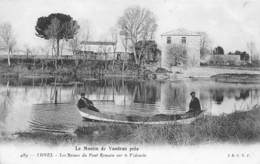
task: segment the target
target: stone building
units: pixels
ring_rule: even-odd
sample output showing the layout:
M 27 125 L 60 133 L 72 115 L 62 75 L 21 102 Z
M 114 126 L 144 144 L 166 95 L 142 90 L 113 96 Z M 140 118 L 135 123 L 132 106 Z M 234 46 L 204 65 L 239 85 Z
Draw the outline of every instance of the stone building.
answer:
M 168 52 L 169 47 L 176 45 L 183 47 L 186 50 L 182 53 L 185 53 L 187 66 L 192 67 L 200 66 L 200 34 L 196 32 L 189 31 L 185 29 L 179 29 L 164 33 L 161 35 L 162 43 L 162 53 L 161 66 L 165 68 L 169 69 L 173 66 L 176 66 L 176 57 L 172 54 Z M 184 63 L 180 63 L 177 65 L 181 65 Z

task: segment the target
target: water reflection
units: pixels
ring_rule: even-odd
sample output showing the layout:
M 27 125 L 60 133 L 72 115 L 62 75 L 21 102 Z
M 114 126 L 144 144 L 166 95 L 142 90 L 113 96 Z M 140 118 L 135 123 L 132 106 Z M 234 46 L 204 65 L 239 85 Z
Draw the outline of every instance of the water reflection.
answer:
M 235 96 L 235 99 L 238 100 L 243 99 L 241 100 L 246 100 L 249 96 L 250 90 L 241 90 L 241 91 L 238 96 Z
M 253 106 L 260 103 L 260 85 L 246 85 L 217 83 L 212 81 L 195 81 L 187 80 L 174 82 L 139 81 L 128 79 L 101 79 L 103 80 L 88 79 L 81 83 L 75 83 L 70 79 L 46 78 L 48 79 L 36 78 L 34 79 L 27 78 L 23 79 L 0 79 L 0 129 L 1 134 L 6 133 L 10 133 L 18 131 L 37 130 L 42 130 L 61 133 L 70 131 L 77 126 L 83 123 L 75 105 L 81 92 L 85 92 L 87 97 L 92 100 L 97 107 L 102 112 L 133 114 L 144 115 L 152 115 L 160 113 L 169 114 L 187 111 L 190 99 L 190 92 L 195 91 L 203 109 L 207 110 L 209 114 L 217 115 L 223 113 L 230 113 L 236 110 L 248 110 Z M 55 101 L 62 104 L 54 105 Z
M 210 90 L 212 97 L 212 98 L 216 103 L 220 105 L 223 101 L 224 99 L 224 89 L 220 89 L 218 90 Z

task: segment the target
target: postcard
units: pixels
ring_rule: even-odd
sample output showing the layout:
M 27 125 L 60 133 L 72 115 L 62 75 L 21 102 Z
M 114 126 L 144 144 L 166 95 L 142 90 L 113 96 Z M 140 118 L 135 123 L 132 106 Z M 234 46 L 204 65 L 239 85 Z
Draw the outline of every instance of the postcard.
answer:
M 69 163 L 170 163 L 183 164 L 198 163 L 202 164 L 241 163 L 260 164 L 260 36 L 260 9 L 260 3 L 255 0 L 112 0 L 0 0 L 0 164 Z

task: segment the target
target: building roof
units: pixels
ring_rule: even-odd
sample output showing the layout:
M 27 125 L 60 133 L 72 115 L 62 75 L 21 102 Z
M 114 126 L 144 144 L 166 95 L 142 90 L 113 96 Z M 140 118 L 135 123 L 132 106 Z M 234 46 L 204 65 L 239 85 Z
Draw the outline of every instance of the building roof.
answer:
M 113 42 L 101 41 L 84 41 L 80 42 L 80 44 L 91 45 L 114 45 L 117 43 Z
M 161 34 L 161 36 L 199 36 L 201 35 L 197 32 L 190 31 L 186 29 L 182 28 L 181 28 L 174 30 Z

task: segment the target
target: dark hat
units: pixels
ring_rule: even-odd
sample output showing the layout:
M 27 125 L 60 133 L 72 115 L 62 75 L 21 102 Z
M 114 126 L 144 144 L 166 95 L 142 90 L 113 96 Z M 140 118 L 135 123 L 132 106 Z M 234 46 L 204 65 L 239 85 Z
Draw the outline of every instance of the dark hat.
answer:
M 79 95 L 84 96 L 85 96 L 85 93 L 83 92 Z
M 191 95 L 196 93 L 194 92 L 193 90 L 190 94 Z

